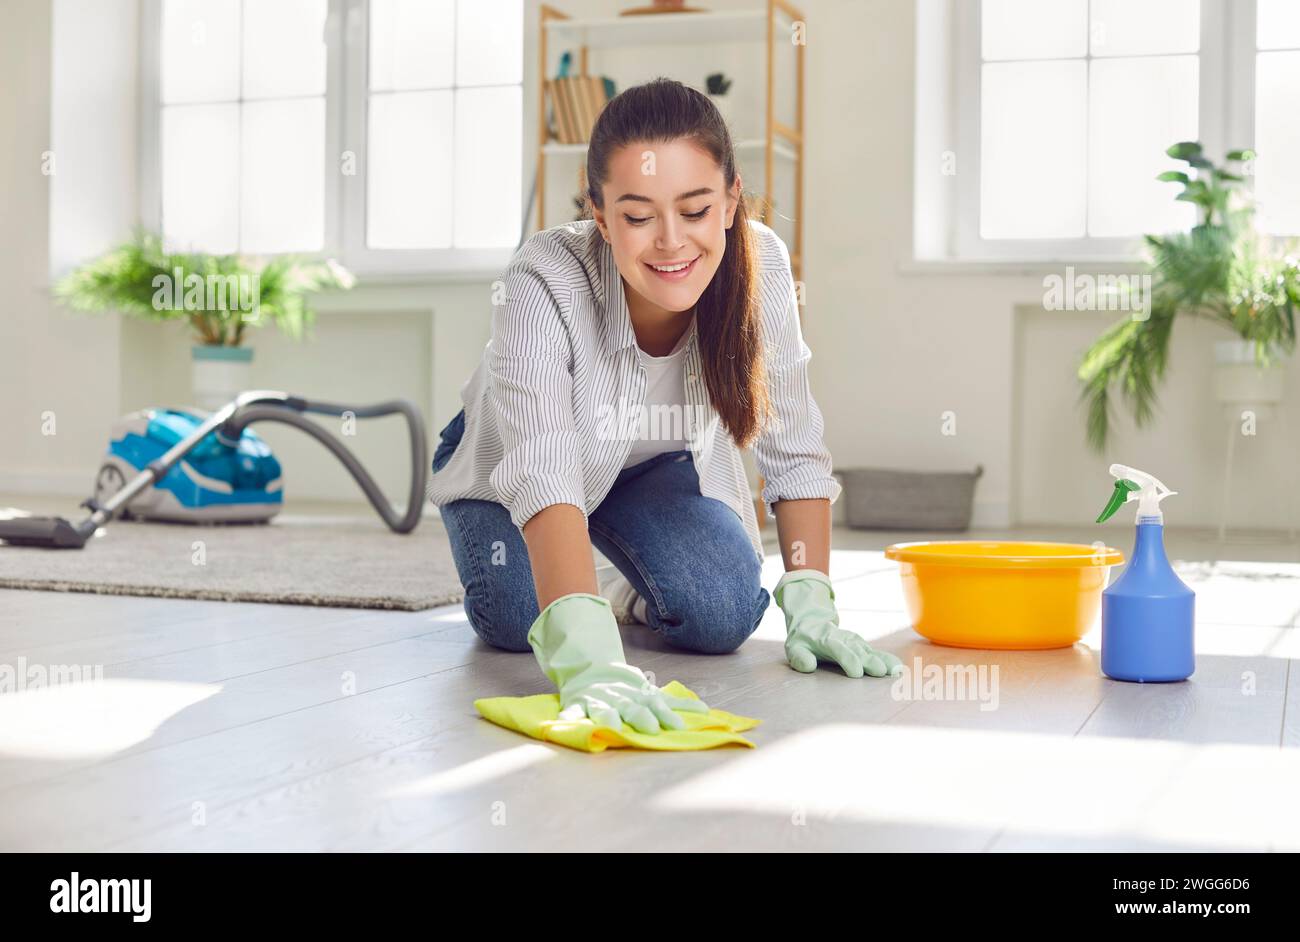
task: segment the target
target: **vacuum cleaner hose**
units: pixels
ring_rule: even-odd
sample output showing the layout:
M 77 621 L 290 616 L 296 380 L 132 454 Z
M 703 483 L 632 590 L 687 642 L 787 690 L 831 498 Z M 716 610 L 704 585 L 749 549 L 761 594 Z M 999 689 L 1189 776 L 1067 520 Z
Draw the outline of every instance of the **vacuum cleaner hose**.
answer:
M 310 401 L 297 397 L 289 397 L 281 404 L 252 403 L 240 406 L 221 427 L 219 435 L 237 442 L 245 427 L 261 421 L 278 422 L 294 426 L 312 436 L 334 454 L 350 473 L 380 516 L 393 531 L 404 534 L 414 531 L 422 515 L 429 466 L 427 437 L 421 412 L 407 400 L 395 400 L 370 406 L 350 406 Z M 384 496 L 377 484 L 349 449 L 321 426 L 302 415 L 303 411 L 342 417 L 371 418 L 400 413 L 406 418 L 411 442 L 411 485 L 405 513 L 400 515 Z

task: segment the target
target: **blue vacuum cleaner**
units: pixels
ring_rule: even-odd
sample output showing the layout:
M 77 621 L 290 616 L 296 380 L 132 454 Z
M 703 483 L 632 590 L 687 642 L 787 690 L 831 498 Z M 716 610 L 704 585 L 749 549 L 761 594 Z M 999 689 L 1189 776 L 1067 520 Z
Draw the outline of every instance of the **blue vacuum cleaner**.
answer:
M 421 413 L 410 401 L 400 400 L 360 407 L 324 403 L 277 391 L 245 392 L 214 413 L 167 409 L 146 410 L 125 416 L 114 428 L 108 452 L 96 478 L 94 494 L 81 504 L 91 513 L 77 524 L 60 517 L 29 516 L 0 520 L 0 540 L 16 545 L 52 548 L 82 548 L 97 529 L 117 517 L 192 523 L 252 523 L 269 521 L 283 508 L 282 468 L 264 441 L 248 427 L 257 422 L 276 422 L 295 426 L 318 440 L 347 468 L 380 516 L 395 533 L 409 533 L 417 527 L 422 511 L 429 464 L 427 438 Z M 305 417 L 307 413 L 362 419 L 401 414 L 407 419 L 411 448 L 411 488 L 404 514 L 398 513 L 351 451 L 318 424 Z

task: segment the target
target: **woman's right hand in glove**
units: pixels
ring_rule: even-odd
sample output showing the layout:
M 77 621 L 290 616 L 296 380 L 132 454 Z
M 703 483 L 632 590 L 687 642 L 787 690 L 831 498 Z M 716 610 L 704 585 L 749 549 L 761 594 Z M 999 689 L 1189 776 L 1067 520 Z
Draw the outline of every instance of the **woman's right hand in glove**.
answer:
M 598 725 L 620 731 L 624 722 L 640 733 L 657 734 L 664 728 L 683 729 L 686 723 L 673 711 L 707 713 L 707 705 L 698 700 L 670 696 L 653 684 L 641 670 L 626 663 L 618 626 L 608 599 L 590 593 L 573 593 L 557 598 L 542 611 L 529 630 L 528 640 L 544 673 L 558 688 L 562 719 L 574 719 L 585 716 Z

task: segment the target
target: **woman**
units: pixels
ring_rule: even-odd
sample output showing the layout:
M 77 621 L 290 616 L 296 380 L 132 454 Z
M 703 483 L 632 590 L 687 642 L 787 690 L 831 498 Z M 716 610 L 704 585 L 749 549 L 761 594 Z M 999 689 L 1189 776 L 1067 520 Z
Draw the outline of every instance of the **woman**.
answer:
M 537 232 L 519 251 L 507 271 L 482 361 L 461 391 L 465 407 L 446 428 L 434 457 L 430 499 L 441 508 L 473 628 L 491 646 L 533 652 L 559 692 L 563 715 L 649 733 L 685 725 L 675 711 L 705 710 L 705 704 L 667 697 L 625 659 L 613 606 L 599 593 L 591 545 L 610 559 L 635 591 L 634 616 L 678 648 L 712 654 L 731 652 L 755 630 L 771 598 L 759 582 L 763 550 L 740 450 L 751 445 L 765 482 L 762 498 L 777 524 L 786 571 L 772 593 L 787 619 L 787 662 L 802 673 L 833 661 L 852 677 L 893 675 L 902 664 L 839 626 L 829 577 L 830 505 L 841 493 L 822 439 L 823 419 L 811 394 L 788 251 L 770 227 L 749 219 L 730 137 L 722 117 L 705 95 L 675 81 L 660 79 L 624 91 L 608 103 L 595 124 L 586 159 L 590 219 Z

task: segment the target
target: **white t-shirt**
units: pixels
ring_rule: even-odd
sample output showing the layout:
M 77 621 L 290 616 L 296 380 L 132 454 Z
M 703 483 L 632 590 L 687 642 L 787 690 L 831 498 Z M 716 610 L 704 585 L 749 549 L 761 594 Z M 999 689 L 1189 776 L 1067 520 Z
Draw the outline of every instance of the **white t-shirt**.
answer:
M 636 425 L 630 432 L 635 435 L 631 450 L 623 466 L 627 468 L 664 452 L 689 449 L 686 428 L 686 404 L 684 374 L 686 347 L 695 328 L 695 321 L 693 317 L 691 323 L 671 352 L 661 357 L 652 356 L 637 346 L 637 353 L 646 372 L 646 384 L 644 402 Z

